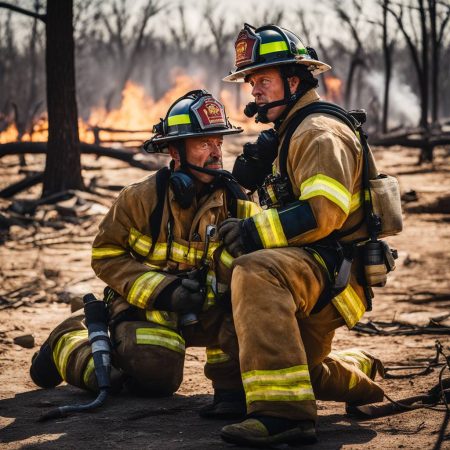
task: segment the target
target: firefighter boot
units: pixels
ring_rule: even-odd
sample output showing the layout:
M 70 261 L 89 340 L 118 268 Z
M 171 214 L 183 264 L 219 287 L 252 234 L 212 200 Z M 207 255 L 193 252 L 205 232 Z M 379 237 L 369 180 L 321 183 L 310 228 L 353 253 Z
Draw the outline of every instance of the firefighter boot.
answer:
M 310 444 L 317 441 L 316 432 L 314 422 L 310 420 L 296 421 L 284 418 L 265 416 L 252 416 L 241 423 L 226 426 L 221 429 L 221 438 L 227 442 L 243 446 L 264 447 L 280 444 Z
M 214 394 L 214 398 L 212 404 L 207 405 L 199 410 L 199 414 L 202 418 L 215 419 L 236 419 L 243 418 L 246 413 L 246 406 L 245 393 L 241 390 L 235 390 L 215 389 Z
M 30 368 L 30 376 L 35 384 L 42 388 L 52 388 L 57 386 L 63 381 L 57 369 L 53 359 L 52 351 L 48 343 L 44 343 L 38 352 L 35 353 L 32 358 L 32 362 Z

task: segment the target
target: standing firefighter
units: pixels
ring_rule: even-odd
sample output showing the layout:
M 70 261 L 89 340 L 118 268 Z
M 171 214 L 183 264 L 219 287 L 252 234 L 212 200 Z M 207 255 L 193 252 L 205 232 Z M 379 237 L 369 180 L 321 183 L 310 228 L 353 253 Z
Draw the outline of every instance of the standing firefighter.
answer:
M 229 217 L 248 217 L 259 210 L 246 196 L 228 172 L 222 170 L 222 136 L 242 132 L 229 123 L 222 104 L 205 91 L 196 90 L 188 93 L 173 104 L 164 119 L 154 127 L 155 136 L 143 146 L 147 151 L 169 153 L 172 158 L 170 166 L 124 189 L 101 223 L 92 248 L 92 266 L 97 274 L 108 286 L 105 290 L 105 300 L 108 305 L 110 334 L 113 346 L 111 379 L 114 387 L 124 386 L 141 395 L 170 395 L 178 389 L 182 380 L 186 346 L 207 346 L 206 376 L 212 380 L 215 391 L 214 404 L 205 408 L 200 414 L 211 417 L 243 416 L 243 392 L 237 352 L 228 355 L 222 349 L 231 338 L 230 348 L 236 345 L 231 317 L 215 300 L 229 287 L 218 282 L 210 264 L 219 242 L 214 228 Z M 97 384 L 83 313 L 77 312 L 55 329 L 33 359 L 30 371 L 33 382 L 42 387 L 54 387 L 64 380 L 80 388 L 97 391 Z
M 233 314 L 239 346 L 240 362 L 248 416 L 244 422 L 223 427 L 222 439 L 237 444 L 263 446 L 278 443 L 305 443 L 316 441 L 315 423 L 317 418 L 316 399 L 346 402 L 347 407 L 381 401 L 384 394 L 380 386 L 373 381 L 377 372 L 382 370 L 381 362 L 365 352 L 357 349 L 332 353 L 331 347 L 335 329 L 346 324 L 351 329 L 371 305 L 371 289 L 360 273 L 363 268 L 358 255 L 370 235 L 378 250 L 384 249 L 379 230 L 367 222 L 369 215 L 375 223 L 370 192 L 365 182 L 369 176 L 365 170 L 370 168 L 370 178 L 375 178 L 373 160 L 367 145 L 362 146 L 359 137 L 360 122 L 335 105 L 320 101 L 316 88 L 318 83 L 314 76 L 330 69 L 328 65 L 319 61 L 314 50 L 305 46 L 297 36 L 281 27 L 270 25 L 256 29 L 246 24 L 236 40 L 236 69 L 223 80 L 250 83 L 255 101 L 246 107 L 245 114 L 263 123 L 273 122 L 279 142 L 272 153 L 273 170 L 259 190 L 260 202 L 268 208 L 248 219 L 228 219 L 218 231 L 230 255 L 234 257 L 231 287 Z M 267 145 L 262 145 L 262 155 L 257 152 L 247 159 L 239 158 L 234 172 L 240 174 L 260 168 L 254 161 L 268 158 Z M 383 253 L 381 262 L 372 265 L 375 284 L 383 282 L 387 272 Z M 385 256 L 392 262 L 391 252 L 387 247 Z M 261 140 L 267 143 L 268 134 Z

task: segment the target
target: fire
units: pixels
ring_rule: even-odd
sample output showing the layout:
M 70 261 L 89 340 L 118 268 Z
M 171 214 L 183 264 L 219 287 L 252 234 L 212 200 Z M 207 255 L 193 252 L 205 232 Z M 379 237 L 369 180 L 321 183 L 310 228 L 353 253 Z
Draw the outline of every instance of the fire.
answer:
M 342 103 L 342 81 L 338 78 L 328 74 L 324 75 L 324 82 L 326 86 L 326 92 L 325 96 L 326 100 L 337 103 Z
M 173 86 L 160 100 L 155 100 L 147 94 L 143 87 L 135 83 L 128 81 L 122 93 L 122 100 L 119 108 L 109 111 L 101 106 L 93 107 L 87 121 L 79 120 L 79 133 L 81 142 L 110 145 L 112 143 L 120 143 L 134 146 L 139 145 L 151 135 L 152 126 L 165 116 L 170 105 L 188 91 L 204 87 L 203 82 L 178 70 L 173 73 Z M 222 90 L 220 97 L 233 124 L 244 127 L 248 131 L 260 131 L 262 126 L 255 124 L 253 119 L 246 118 L 243 114 L 243 105 L 238 108 L 231 92 L 227 90 Z M 21 141 L 46 141 L 48 136 L 48 120 L 43 116 L 33 127 L 32 133 L 27 133 L 22 136 Z M 14 142 L 18 140 L 18 133 L 15 125 L 11 123 L 5 131 L 0 133 L 0 143 Z M 240 95 L 244 104 L 250 101 L 248 86 L 242 85 Z

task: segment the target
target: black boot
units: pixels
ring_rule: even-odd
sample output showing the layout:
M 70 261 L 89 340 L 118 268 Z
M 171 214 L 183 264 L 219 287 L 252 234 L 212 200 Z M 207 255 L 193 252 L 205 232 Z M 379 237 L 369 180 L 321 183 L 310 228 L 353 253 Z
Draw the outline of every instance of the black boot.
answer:
M 57 369 L 52 356 L 52 351 L 48 343 L 44 343 L 39 351 L 33 355 L 30 370 L 30 376 L 34 383 L 40 387 L 45 388 L 53 388 L 60 384 L 63 380 Z
M 266 448 L 278 444 L 310 444 L 317 441 L 315 426 L 314 422 L 310 420 L 297 421 L 285 418 L 256 415 L 252 415 L 241 423 L 224 426 L 221 431 L 221 438 L 227 442 L 242 446 L 262 447 Z
M 243 418 L 246 413 L 246 407 L 245 394 L 243 390 L 232 390 L 215 389 L 213 403 L 203 407 L 199 411 L 199 415 L 204 418 L 215 419 L 234 419 Z

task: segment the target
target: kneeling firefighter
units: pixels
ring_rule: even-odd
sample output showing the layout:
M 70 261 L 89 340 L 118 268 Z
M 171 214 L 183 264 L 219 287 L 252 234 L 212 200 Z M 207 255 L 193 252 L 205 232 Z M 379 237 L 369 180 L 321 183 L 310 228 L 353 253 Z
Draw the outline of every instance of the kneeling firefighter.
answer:
M 381 401 L 385 393 L 374 381 L 377 372 L 383 372 L 380 360 L 362 350 L 331 351 L 335 329 L 343 325 L 352 328 L 372 304 L 371 285 L 384 285 L 387 272 L 394 268 L 394 253 L 378 238 L 400 232 L 402 227 L 398 184 L 395 179 L 377 173 L 373 158 L 361 127 L 365 117 L 363 110 L 351 115 L 335 105 L 321 101 L 316 91 L 318 75 L 331 67 L 320 61 L 312 48 L 306 47 L 295 34 L 281 27 L 269 25 L 256 29 L 246 23 L 235 42 L 236 68 L 223 80 L 250 83 L 255 101 L 246 107 L 245 113 L 264 123 L 274 122 L 276 147 L 272 151 L 263 145 L 263 165 L 273 156 L 273 173 L 267 177 L 259 191 L 260 202 L 266 209 L 250 218 L 226 220 L 219 229 L 219 235 L 234 260 L 232 266 L 232 308 L 240 352 L 240 362 L 248 416 L 244 422 L 223 427 L 222 438 L 229 442 L 246 445 L 268 445 L 280 443 L 305 443 L 316 441 L 317 399 L 346 402 L 347 407 Z M 237 161 L 234 173 L 240 177 L 259 155 L 247 153 Z M 247 187 L 253 191 L 260 178 Z
M 212 381 L 215 392 L 214 403 L 200 411 L 204 417 L 230 417 L 245 414 L 245 404 L 234 331 L 231 315 L 218 301 L 230 287 L 216 279 L 212 259 L 219 246 L 218 238 L 214 231 L 228 217 L 246 218 L 261 210 L 249 200 L 230 174 L 222 169 L 222 137 L 243 131 L 231 125 L 220 102 L 206 91 L 196 90 L 188 93 L 173 103 L 164 119 L 154 126 L 154 136 L 143 145 L 148 152 L 169 153 L 172 158 L 170 165 L 122 190 L 114 204 L 101 223 L 92 248 L 92 266 L 97 276 L 107 284 L 105 299 L 108 309 L 109 329 L 113 348 L 112 353 L 111 387 L 117 390 L 124 386 L 140 395 L 160 396 L 175 393 L 182 381 L 186 346 L 206 346 L 205 375 Z M 77 311 L 53 331 L 33 360 L 30 371 L 33 381 L 39 386 L 49 388 L 57 385 L 63 380 L 80 388 L 97 391 L 98 387 L 84 314 Z

